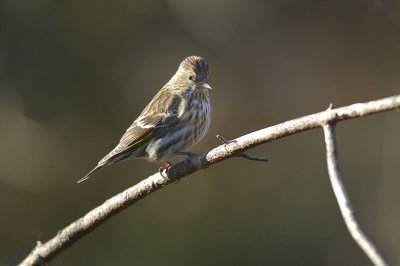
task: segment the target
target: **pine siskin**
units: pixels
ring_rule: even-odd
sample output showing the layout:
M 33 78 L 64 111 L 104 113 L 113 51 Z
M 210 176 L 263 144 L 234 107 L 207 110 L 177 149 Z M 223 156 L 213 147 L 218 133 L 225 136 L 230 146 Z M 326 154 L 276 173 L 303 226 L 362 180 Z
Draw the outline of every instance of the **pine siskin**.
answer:
M 208 83 L 209 73 L 209 68 L 207 63 L 203 58 L 196 56 L 190 56 L 182 61 L 175 75 L 166 83 L 145 108 L 140 115 L 127 130 L 120 140 L 119 144 L 97 164 L 97 166 L 77 182 L 79 183 L 89 178 L 92 173 L 102 168 L 124 160 L 136 158 L 145 158 L 151 161 L 160 161 L 164 162 L 165 166 L 160 168 L 160 174 L 172 165 L 167 160 L 175 155 L 182 154 L 189 154 L 182 151 L 190 148 L 203 138 L 208 130 L 211 120 L 211 108 L 209 92 L 211 88 Z

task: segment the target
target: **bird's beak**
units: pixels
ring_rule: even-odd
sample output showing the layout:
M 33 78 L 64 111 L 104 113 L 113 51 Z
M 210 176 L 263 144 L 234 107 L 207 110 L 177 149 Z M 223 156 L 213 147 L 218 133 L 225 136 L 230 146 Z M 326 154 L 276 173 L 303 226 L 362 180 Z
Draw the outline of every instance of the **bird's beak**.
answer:
M 200 86 L 205 89 L 211 90 L 212 88 L 208 83 L 207 81 L 202 83 L 201 84 Z

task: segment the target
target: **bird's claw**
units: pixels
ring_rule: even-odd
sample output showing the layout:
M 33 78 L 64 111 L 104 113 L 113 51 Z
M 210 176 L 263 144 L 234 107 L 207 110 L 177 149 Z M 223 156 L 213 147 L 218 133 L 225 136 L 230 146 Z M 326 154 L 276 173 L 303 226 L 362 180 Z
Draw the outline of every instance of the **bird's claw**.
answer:
M 159 169 L 159 172 L 162 177 L 167 178 L 168 178 L 168 175 L 165 175 L 164 172 L 167 174 L 168 171 L 171 166 L 172 168 L 172 163 L 168 161 L 163 161 L 164 165 L 165 166 L 161 166 Z

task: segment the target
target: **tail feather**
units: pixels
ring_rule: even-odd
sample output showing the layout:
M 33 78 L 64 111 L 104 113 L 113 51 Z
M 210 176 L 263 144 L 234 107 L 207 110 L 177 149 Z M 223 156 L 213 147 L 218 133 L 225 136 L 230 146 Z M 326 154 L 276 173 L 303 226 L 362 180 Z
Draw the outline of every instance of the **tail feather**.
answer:
M 90 178 L 90 175 L 95 172 L 106 166 L 119 162 L 124 160 L 130 156 L 130 153 L 128 152 L 118 152 L 115 150 L 119 147 L 117 145 L 117 148 L 112 151 L 108 154 L 101 160 L 98 162 L 97 166 L 88 173 L 83 177 L 76 182 L 79 183 L 80 183 Z
M 95 172 L 104 167 L 105 166 L 106 166 L 105 164 L 101 165 L 102 164 L 98 164 L 98 165 L 83 177 L 76 182 L 79 183 L 80 183 L 90 178 L 91 177 L 90 175 Z

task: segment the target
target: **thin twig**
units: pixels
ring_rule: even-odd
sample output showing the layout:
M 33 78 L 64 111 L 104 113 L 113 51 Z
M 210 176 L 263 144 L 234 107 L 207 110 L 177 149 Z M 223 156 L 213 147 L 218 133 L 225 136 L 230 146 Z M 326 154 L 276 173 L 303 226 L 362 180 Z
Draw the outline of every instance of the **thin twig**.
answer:
M 246 152 L 243 152 L 236 157 L 239 157 L 244 158 L 250 160 L 264 162 L 268 162 L 268 158 L 260 156 L 253 155 Z
M 188 157 L 183 161 L 175 165 L 168 170 L 168 177 L 162 177 L 158 172 L 113 197 L 91 211 L 81 218 L 72 223 L 60 231 L 50 240 L 42 244 L 38 244 L 24 260 L 20 265 L 35 265 L 48 262 L 57 254 L 89 232 L 93 230 L 98 226 L 117 213 L 133 204 L 139 200 L 167 185 L 189 175 L 194 172 L 235 156 L 256 146 L 278 139 L 307 130 L 319 127 L 325 124 L 353 118 L 360 117 L 395 109 L 400 108 L 400 95 L 399 95 L 365 103 L 352 105 L 340 108 L 328 110 L 289 121 L 273 126 L 253 132 L 235 139 L 235 142 L 221 145 L 213 149 L 208 152 Z
M 388 265 L 383 256 L 374 244 L 369 240 L 367 236 L 363 231 L 356 218 L 349 198 L 342 181 L 342 177 L 339 166 L 337 150 L 334 129 L 330 123 L 323 126 L 325 138 L 327 162 L 328 171 L 332 187 L 345 223 L 352 237 L 373 263 L 376 266 L 384 266 Z
M 257 161 L 268 162 L 268 159 L 265 157 L 257 156 L 250 154 L 246 152 L 243 152 L 235 156 L 245 158 L 249 160 Z M 219 135 L 216 135 L 216 136 L 219 140 L 225 144 L 234 143 L 237 141 L 235 140 L 226 140 L 223 136 Z
M 232 143 L 237 141 L 234 140 L 227 140 L 221 135 L 217 134 L 216 136 L 223 144 L 227 144 Z

